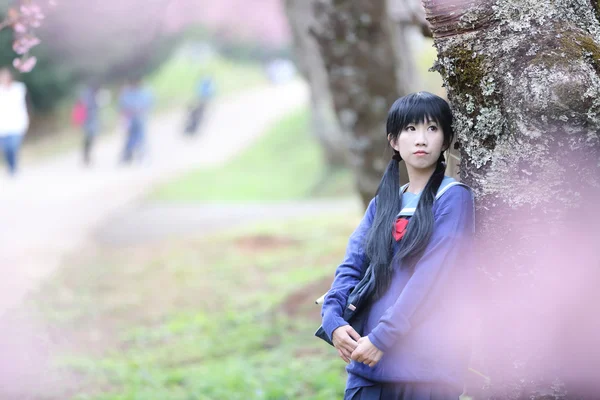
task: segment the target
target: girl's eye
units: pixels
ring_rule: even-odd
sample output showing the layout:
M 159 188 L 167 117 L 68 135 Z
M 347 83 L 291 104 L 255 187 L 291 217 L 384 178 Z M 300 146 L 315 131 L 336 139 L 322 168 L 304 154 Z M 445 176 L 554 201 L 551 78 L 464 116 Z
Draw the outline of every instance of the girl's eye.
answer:
M 429 128 L 429 130 L 434 132 L 438 130 L 437 126 L 429 126 L 428 130 Z
M 415 131 L 415 127 L 413 126 L 409 126 L 405 129 L 408 131 Z

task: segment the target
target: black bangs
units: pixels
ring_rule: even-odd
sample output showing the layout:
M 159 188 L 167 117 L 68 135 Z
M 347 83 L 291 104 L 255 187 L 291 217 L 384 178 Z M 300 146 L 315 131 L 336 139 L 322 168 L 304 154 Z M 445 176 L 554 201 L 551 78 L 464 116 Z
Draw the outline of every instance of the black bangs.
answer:
M 387 133 L 396 136 L 410 124 L 416 124 L 434 121 L 443 129 L 445 138 L 449 144 L 453 136 L 452 125 L 452 114 L 448 103 L 440 97 L 428 92 L 418 92 L 403 97 L 395 101 L 389 111 L 386 129 Z

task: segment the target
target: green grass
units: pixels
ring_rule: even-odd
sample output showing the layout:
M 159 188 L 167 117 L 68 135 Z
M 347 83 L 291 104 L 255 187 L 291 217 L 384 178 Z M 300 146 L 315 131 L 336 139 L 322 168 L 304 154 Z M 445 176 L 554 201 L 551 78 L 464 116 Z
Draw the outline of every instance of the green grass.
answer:
M 309 132 L 309 117 L 307 109 L 301 109 L 285 117 L 270 128 L 266 134 L 239 156 L 224 166 L 213 168 L 196 170 L 157 188 L 151 195 L 151 199 L 165 201 L 205 202 L 278 201 L 319 196 L 336 196 L 353 194 L 352 176 L 348 170 L 341 170 L 329 173 L 326 169 L 319 145 Z
M 264 225 L 204 239 L 167 243 L 153 247 L 122 250 L 99 249 L 70 262 L 29 303 L 38 319 L 42 319 L 69 346 L 55 351 L 54 370 L 47 373 L 60 375 L 62 381 L 76 381 L 74 397 L 68 397 L 57 387 L 45 388 L 46 398 L 99 400 L 278 399 L 321 399 L 342 398 L 345 377 L 344 364 L 333 349 L 312 335 L 320 322 L 319 309 L 313 302 L 330 284 L 335 267 L 343 255 L 347 237 L 359 220 L 358 216 L 333 217 Z

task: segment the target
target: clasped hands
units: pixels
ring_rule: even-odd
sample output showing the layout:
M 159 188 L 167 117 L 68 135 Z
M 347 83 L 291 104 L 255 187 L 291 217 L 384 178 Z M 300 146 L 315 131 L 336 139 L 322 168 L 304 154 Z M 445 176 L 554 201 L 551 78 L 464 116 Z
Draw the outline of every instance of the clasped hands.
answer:
M 363 363 L 371 367 L 375 366 L 383 356 L 383 352 L 373 345 L 367 336 L 362 337 L 349 325 L 344 325 L 335 329 L 332 334 L 332 342 L 335 348 L 337 349 L 340 356 L 347 364 L 352 360 Z

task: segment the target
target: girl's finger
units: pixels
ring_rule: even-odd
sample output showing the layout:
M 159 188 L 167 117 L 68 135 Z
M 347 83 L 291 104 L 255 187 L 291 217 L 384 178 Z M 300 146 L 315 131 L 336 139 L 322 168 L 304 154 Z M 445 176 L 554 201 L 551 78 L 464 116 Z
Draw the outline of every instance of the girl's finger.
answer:
M 347 348 L 343 348 L 342 350 L 343 350 L 346 355 L 347 353 L 347 355 L 350 359 L 353 352 L 351 349 Z
M 345 362 L 345 358 L 344 355 L 341 350 L 338 349 L 338 353 L 341 359 L 342 358 Z
M 361 337 L 350 325 L 347 331 L 346 331 L 351 338 L 356 341 L 358 341 Z
M 353 340 L 354 339 L 349 338 L 343 342 L 348 347 L 352 349 L 352 352 L 358 345 L 358 343 Z
M 349 363 L 349 360 L 347 356 L 342 351 L 338 349 L 339 356 L 347 363 Z
M 359 354 L 354 354 L 354 360 L 358 362 L 361 362 L 361 364 L 364 360 L 364 356 L 362 354 L 358 353 Z
M 341 347 L 345 349 L 351 353 L 356 349 L 356 347 L 353 343 L 352 341 L 346 341 L 344 342 L 343 342 Z
M 358 344 L 357 343 L 350 340 L 346 342 L 344 342 L 344 347 L 351 351 L 352 353 L 358 346 Z
M 344 355 L 346 358 L 348 363 L 350 363 L 351 359 L 351 356 L 352 352 L 347 351 L 343 351 Z

